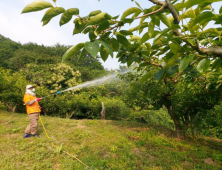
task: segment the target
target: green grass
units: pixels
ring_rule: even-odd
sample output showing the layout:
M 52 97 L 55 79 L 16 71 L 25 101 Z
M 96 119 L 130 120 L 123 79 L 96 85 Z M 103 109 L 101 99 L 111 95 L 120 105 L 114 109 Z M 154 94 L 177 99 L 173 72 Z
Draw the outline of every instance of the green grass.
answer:
M 39 120 L 39 130 L 40 138 L 36 138 L 24 139 L 23 136 L 25 128 L 29 122 L 26 114 L 18 114 L 0 111 L 0 169 L 8 170 L 19 169 L 32 169 L 38 170 L 48 169 L 63 170 L 82 170 L 87 168 L 72 157 L 60 151 L 65 150 L 79 159 L 92 169 L 99 170 L 105 169 L 120 170 L 174 169 L 222 169 L 222 142 L 217 139 L 204 138 L 180 140 L 173 137 L 171 130 L 158 126 L 149 127 L 148 125 L 133 122 L 121 121 L 97 120 L 73 120 L 41 116 L 47 131 L 54 144 L 61 147 L 57 149 L 53 147 L 45 135 L 42 125 Z M 208 160 L 209 163 L 204 163 Z

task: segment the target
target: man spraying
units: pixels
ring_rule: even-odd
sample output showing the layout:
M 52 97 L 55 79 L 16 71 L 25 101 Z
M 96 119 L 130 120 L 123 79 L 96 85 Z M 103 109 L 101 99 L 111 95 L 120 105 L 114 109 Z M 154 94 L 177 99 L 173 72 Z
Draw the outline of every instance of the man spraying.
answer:
M 39 115 L 41 111 L 41 107 L 39 105 L 38 101 L 42 99 L 43 98 L 37 98 L 35 93 L 35 86 L 29 85 L 27 85 L 26 88 L 26 92 L 24 96 L 23 100 L 26 106 L 26 109 L 30 123 L 27 127 L 25 131 L 25 133 L 24 138 L 28 138 L 32 136 L 39 137 L 37 133 L 38 131 L 38 121 Z

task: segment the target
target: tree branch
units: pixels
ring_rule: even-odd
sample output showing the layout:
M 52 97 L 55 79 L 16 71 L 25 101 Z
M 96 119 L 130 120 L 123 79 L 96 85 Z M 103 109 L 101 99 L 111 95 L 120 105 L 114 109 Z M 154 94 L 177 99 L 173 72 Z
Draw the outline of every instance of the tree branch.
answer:
M 192 45 L 186 38 L 185 36 L 180 33 L 178 29 L 174 29 L 176 30 L 173 30 L 174 35 L 181 37 L 182 39 L 186 44 L 190 46 L 200 54 L 215 55 L 219 57 L 222 57 L 222 47 L 218 46 L 207 48 L 201 48 L 199 47 L 199 43 L 196 39 L 196 45 Z M 167 5 L 167 7 L 174 18 L 174 24 L 179 24 L 180 20 L 179 16 L 177 12 L 174 7 L 169 0 L 165 0 Z M 157 0 L 150 0 L 151 2 L 154 1 L 156 2 Z M 158 3 L 154 3 L 156 4 Z M 160 4 L 160 1 L 159 2 Z
M 133 19 L 138 19 L 144 17 L 149 16 L 153 14 L 155 14 L 161 11 L 165 8 L 164 4 L 163 6 L 160 6 L 162 7 L 157 10 L 147 14 L 140 16 L 139 16 Z
M 163 66 L 159 64 L 153 63 L 144 59 L 140 57 L 138 57 L 139 59 L 144 61 L 145 62 L 155 66 L 160 67 L 163 69 Z

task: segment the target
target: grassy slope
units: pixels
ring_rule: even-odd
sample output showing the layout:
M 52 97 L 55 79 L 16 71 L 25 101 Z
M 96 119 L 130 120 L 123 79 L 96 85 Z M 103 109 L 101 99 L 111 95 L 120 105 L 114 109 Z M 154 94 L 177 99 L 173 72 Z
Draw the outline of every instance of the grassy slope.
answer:
M 222 142 L 218 140 L 214 139 L 185 140 L 181 140 L 173 138 L 170 131 L 159 127 L 152 128 L 145 125 L 132 122 L 118 121 L 84 120 L 71 120 L 41 116 L 48 133 L 52 140 L 56 145 L 60 146 L 71 154 L 75 155 L 92 169 L 111 169 L 121 170 L 133 169 L 134 170 L 147 169 L 222 169 Z M 16 114 L 0 111 L 0 169 L 62 169 L 69 170 L 87 169 L 80 163 L 64 153 L 59 154 L 52 146 L 44 133 L 42 126 L 39 121 L 39 130 L 40 138 L 23 139 L 23 133 L 28 123 L 27 115 L 23 114 Z

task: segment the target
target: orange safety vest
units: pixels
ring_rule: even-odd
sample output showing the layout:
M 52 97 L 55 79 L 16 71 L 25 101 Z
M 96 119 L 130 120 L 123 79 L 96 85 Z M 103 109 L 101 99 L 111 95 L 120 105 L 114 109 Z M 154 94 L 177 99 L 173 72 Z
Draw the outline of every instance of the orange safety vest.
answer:
M 32 104 L 33 105 L 27 105 L 26 103 L 29 101 L 37 99 L 36 98 L 36 96 L 32 96 L 32 95 L 26 93 L 24 96 L 23 100 L 24 102 L 26 105 L 27 114 L 33 113 L 37 113 L 41 111 L 40 108 L 39 103 L 37 101 Z

